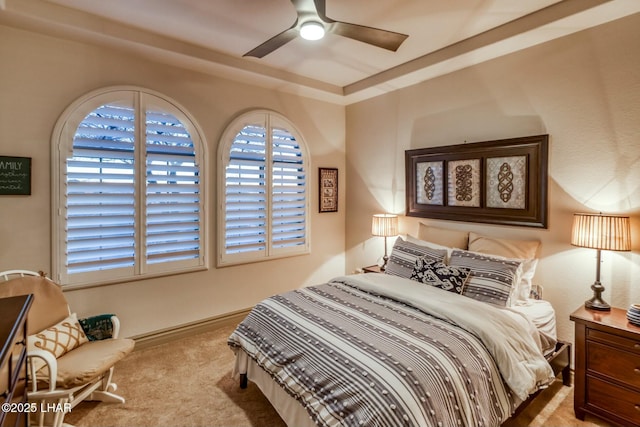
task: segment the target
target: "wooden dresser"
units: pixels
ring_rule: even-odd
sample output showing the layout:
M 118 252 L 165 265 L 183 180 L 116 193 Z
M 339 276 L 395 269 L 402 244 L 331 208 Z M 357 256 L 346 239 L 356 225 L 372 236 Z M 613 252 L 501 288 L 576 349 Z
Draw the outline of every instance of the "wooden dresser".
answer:
M 584 420 L 585 414 L 589 413 L 623 426 L 640 426 L 640 328 L 629 323 L 626 317 L 626 309 L 613 308 L 609 311 L 596 311 L 581 307 L 571 314 L 570 319 L 575 322 L 575 375 L 574 408 L 577 419 Z
M 0 403 L 3 407 L 0 411 L 0 427 L 28 426 L 28 412 L 23 405 L 27 402 L 27 390 L 26 345 L 27 331 L 26 327 L 27 315 L 33 299 L 32 295 L 0 298 Z

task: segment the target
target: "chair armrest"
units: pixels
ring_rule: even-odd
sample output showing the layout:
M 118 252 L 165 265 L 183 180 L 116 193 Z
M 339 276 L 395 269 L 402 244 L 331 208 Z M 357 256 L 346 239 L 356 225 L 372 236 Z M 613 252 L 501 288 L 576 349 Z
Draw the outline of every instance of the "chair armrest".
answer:
M 90 341 L 101 340 L 111 338 L 117 338 L 119 334 L 120 324 L 119 320 L 116 315 L 110 314 L 103 314 L 79 319 L 80 324 L 87 337 Z
M 48 377 L 49 391 L 53 392 L 56 388 L 57 370 L 57 360 L 51 352 L 37 349 L 28 351 L 27 356 L 28 366 L 32 392 L 38 391 L 37 388 L 38 381 L 36 378 L 36 372 L 33 359 L 41 359 L 44 363 L 44 365 L 36 371 L 41 372 L 45 367 L 48 368 Z

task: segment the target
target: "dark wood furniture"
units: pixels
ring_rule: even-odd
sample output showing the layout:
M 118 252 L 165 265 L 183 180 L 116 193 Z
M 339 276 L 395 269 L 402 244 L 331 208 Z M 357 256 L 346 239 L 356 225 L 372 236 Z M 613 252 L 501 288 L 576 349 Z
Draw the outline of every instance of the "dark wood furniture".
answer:
M 547 228 L 548 184 L 548 166 L 549 134 L 515 138 L 405 150 L 405 196 L 406 216 L 462 221 Z M 518 194 L 525 198 L 524 203 L 516 202 Z
M 0 299 L 0 404 L 4 404 L 0 413 L 0 427 L 28 426 L 28 413 L 23 406 L 27 403 L 27 356 L 26 348 L 27 330 L 26 325 L 27 315 L 33 299 L 32 295 L 25 295 Z
M 373 265 L 371 266 L 363 267 L 363 272 L 366 273 L 384 273 L 378 265 Z
M 569 316 L 575 323 L 576 358 L 575 371 L 574 410 L 577 418 L 583 420 L 586 413 L 598 416 L 612 423 L 624 426 L 640 426 L 640 328 L 629 323 L 626 317 L 626 310 L 612 307 L 610 311 L 595 311 L 581 307 Z
M 554 352 L 545 356 L 552 368 L 555 376 L 562 375 L 563 386 L 571 386 L 572 383 L 571 378 L 571 344 L 567 342 L 557 341 Z

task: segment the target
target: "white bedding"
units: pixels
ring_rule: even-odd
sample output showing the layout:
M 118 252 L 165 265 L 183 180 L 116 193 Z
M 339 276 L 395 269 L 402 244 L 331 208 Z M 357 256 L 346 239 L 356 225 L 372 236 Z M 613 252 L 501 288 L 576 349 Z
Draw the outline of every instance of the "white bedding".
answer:
M 555 311 L 550 303 L 544 300 L 535 300 L 531 299 L 525 304 L 521 304 L 508 308 L 513 312 L 523 315 L 528 319 L 535 328 L 534 339 L 539 342 L 541 351 L 546 355 L 554 351 L 557 342 L 556 321 Z
M 541 345 L 533 337 L 530 325 L 516 320 L 508 311 L 495 308 L 491 305 L 432 287 L 404 278 L 381 274 L 367 274 L 341 277 L 333 280 L 355 283 L 361 289 L 387 296 L 412 305 L 429 314 L 461 326 L 473 333 L 481 340 L 496 361 L 505 382 L 520 399 L 524 400 L 543 385 L 553 382 L 554 375 L 552 369 L 541 353 Z
M 229 343 L 237 354 L 234 375 L 245 372 L 249 380 L 257 384 L 289 426 L 313 425 L 314 420 L 322 420 L 327 426 L 343 417 L 334 407 L 337 401 L 360 420 L 390 420 L 402 411 L 404 419 L 422 420 L 416 425 L 438 425 L 433 419 L 443 421 L 453 419 L 464 425 L 475 425 L 479 422 L 497 425 L 509 416 L 521 401 L 553 380 L 553 371 L 542 355 L 536 327 L 522 312 L 500 308 L 404 278 L 381 274 L 341 276 L 326 284 L 278 295 L 261 302 L 229 338 Z M 397 406 L 381 407 L 371 403 L 394 398 Z M 348 396 L 347 400 L 339 399 L 330 405 L 323 403 L 330 396 Z M 346 365 L 335 366 L 332 359 L 343 353 Z M 346 367 L 357 368 L 358 376 L 344 375 Z M 429 401 L 447 402 L 444 406 L 426 402 L 420 397 L 425 391 Z M 405 381 L 407 371 L 414 381 Z M 389 393 L 378 394 L 388 386 Z

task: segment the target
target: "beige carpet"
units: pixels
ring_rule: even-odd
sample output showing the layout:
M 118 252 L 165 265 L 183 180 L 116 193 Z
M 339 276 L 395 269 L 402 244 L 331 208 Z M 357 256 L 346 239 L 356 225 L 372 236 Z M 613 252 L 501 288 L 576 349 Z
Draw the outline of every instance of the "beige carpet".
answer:
M 233 328 L 226 327 L 220 329 L 134 352 L 117 365 L 113 379 L 118 385 L 118 393 L 127 399 L 124 405 L 93 402 L 83 402 L 65 417 L 65 422 L 80 427 L 118 426 L 130 427 L 255 426 L 280 427 L 285 425 L 276 412 L 254 384 L 250 383 L 247 389 L 240 389 L 238 383 L 230 378 L 234 355 L 225 343 Z M 573 413 L 573 388 L 563 386 L 558 380 L 553 386 L 538 396 L 534 402 L 516 418 L 508 421 L 504 426 L 512 427 L 519 426 L 572 426 L 581 427 L 610 425 L 595 418 L 587 418 L 584 422 L 576 419 Z

